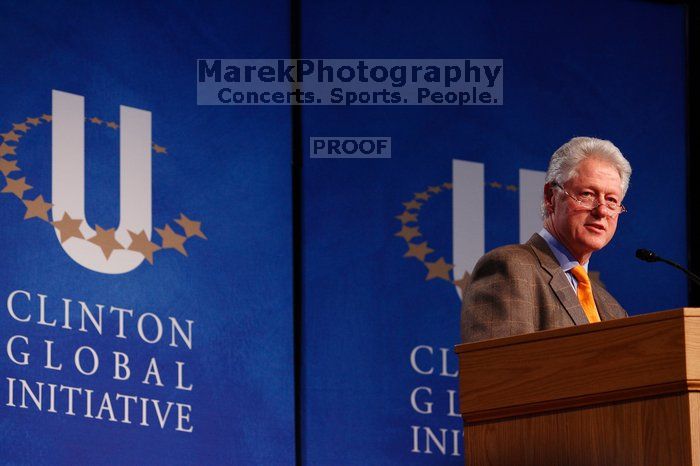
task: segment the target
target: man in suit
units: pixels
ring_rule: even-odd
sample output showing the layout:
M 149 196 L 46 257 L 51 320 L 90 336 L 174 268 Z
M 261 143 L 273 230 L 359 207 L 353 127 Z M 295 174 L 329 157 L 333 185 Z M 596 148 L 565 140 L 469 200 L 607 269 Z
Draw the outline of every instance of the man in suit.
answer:
M 562 146 L 552 156 L 546 176 L 542 209 L 544 228 L 523 245 L 510 245 L 494 249 L 479 260 L 471 274 L 471 282 L 464 292 L 462 311 L 462 339 L 466 342 L 497 338 L 549 329 L 590 323 L 625 317 L 626 312 L 598 281 L 588 277 L 589 260 L 593 252 L 600 250 L 611 240 L 616 230 L 619 216 L 625 212 L 622 201 L 629 185 L 631 166 L 619 150 L 609 141 L 578 136 Z

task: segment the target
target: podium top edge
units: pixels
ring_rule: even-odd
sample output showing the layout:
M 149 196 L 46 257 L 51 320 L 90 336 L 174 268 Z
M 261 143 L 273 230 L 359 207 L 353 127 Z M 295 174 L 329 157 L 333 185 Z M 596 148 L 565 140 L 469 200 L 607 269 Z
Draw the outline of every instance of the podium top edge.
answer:
M 461 343 L 454 346 L 454 350 L 457 354 L 498 347 L 507 346 L 551 339 L 567 337 L 579 334 L 603 331 L 667 320 L 690 317 L 700 317 L 700 308 L 685 307 L 669 310 L 659 311 L 596 323 L 541 331 L 502 338 L 466 343 Z

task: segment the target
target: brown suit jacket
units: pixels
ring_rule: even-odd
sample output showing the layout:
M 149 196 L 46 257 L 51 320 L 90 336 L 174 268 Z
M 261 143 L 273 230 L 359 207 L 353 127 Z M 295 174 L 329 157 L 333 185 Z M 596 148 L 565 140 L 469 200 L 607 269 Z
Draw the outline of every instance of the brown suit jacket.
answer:
M 471 277 L 471 282 L 464 293 L 461 317 L 461 332 L 463 342 L 469 342 L 497 338 L 568 326 L 587 324 L 587 319 L 574 290 L 546 241 L 536 233 L 524 245 L 509 245 L 495 249 L 483 256 L 476 265 Z M 591 282 L 596 305 L 602 321 L 628 316 L 626 312 L 598 281 L 592 278 Z

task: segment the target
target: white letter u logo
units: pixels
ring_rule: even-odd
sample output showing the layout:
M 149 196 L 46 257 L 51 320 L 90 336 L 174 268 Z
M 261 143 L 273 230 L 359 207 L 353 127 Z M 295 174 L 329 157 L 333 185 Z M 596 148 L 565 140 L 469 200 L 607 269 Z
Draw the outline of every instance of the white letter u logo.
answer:
M 85 219 L 80 228 L 82 234 L 86 239 L 95 236 L 96 232 L 88 224 L 85 214 L 85 190 L 84 97 L 64 92 L 52 90 L 52 217 L 54 221 L 61 220 L 66 212 L 72 219 Z M 150 240 L 152 229 L 151 164 L 151 112 L 124 106 L 120 106 L 120 221 L 114 238 L 125 248 L 132 242 L 128 230 L 137 234 L 143 230 Z M 124 249 L 114 250 L 107 258 L 96 244 L 86 241 L 74 239 L 61 243 L 58 228 L 56 233 L 62 247 L 71 258 L 84 267 L 97 272 L 109 274 L 121 274 L 134 270 L 145 259 L 142 254 Z

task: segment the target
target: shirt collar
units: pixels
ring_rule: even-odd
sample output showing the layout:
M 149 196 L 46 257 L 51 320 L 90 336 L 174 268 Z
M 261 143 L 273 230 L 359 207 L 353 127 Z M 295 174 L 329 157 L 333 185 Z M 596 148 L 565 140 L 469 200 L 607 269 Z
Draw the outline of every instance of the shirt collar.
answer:
M 579 263 L 571 254 L 546 228 L 542 228 L 539 234 L 547 243 L 564 272 L 569 272 L 574 267 L 580 265 Z M 587 273 L 590 260 L 583 266 Z

